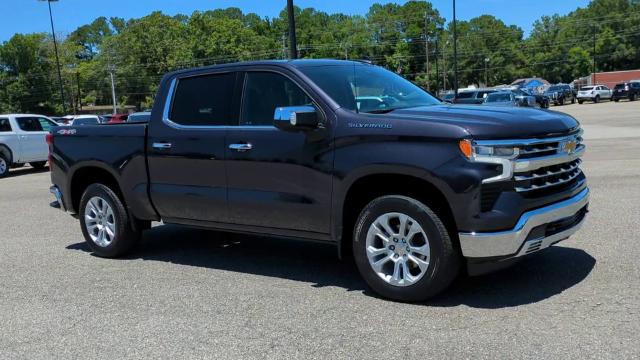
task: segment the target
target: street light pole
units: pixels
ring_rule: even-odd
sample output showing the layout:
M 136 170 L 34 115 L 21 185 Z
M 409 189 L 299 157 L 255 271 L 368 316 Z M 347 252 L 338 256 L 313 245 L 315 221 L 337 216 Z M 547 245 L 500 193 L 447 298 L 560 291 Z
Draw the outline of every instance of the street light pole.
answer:
M 487 65 L 489 61 L 489 58 L 485 58 L 484 60 L 485 66 L 485 77 L 484 81 L 485 83 L 485 87 L 488 87 L 488 82 L 487 78 L 488 80 L 487 71 Z
M 457 43 L 456 20 L 456 2 L 457 1 L 453 0 L 453 37 L 454 59 L 454 99 L 457 99 L 458 91 L 457 67 Z
M 429 63 L 429 41 L 428 28 L 427 30 L 428 24 L 428 15 L 426 11 L 425 12 L 424 19 L 425 19 L 424 23 L 425 27 L 424 29 L 425 49 L 425 54 L 426 60 L 425 69 L 426 77 L 427 89 L 430 90 L 430 84 Z
M 66 108 L 64 96 L 64 92 L 62 79 L 60 63 L 58 54 L 57 41 L 55 33 L 54 24 L 52 15 L 51 2 L 56 2 L 60 0 L 38 0 L 41 1 L 47 1 L 50 16 L 50 20 L 54 45 L 54 47 L 57 69 L 58 77 L 60 89 L 61 102 L 63 113 L 66 113 Z

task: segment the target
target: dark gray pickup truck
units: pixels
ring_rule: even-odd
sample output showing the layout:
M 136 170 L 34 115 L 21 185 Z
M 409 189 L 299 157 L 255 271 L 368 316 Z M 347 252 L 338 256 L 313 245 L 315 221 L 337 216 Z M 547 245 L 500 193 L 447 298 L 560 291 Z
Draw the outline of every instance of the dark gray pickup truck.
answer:
M 476 275 L 506 266 L 517 260 L 569 237 L 581 226 L 587 212 L 589 193 L 585 177 L 579 167 L 584 149 L 579 122 L 565 114 L 539 109 L 446 105 L 398 75 L 367 63 L 329 60 L 298 60 L 239 63 L 173 72 L 162 79 L 149 122 L 53 128 L 49 137 L 53 205 L 78 216 L 84 237 L 97 256 L 116 257 L 129 251 L 152 221 L 239 232 L 264 234 L 336 243 L 340 257 L 351 253 L 366 283 L 384 297 L 405 301 L 423 300 L 443 291 L 462 270 Z

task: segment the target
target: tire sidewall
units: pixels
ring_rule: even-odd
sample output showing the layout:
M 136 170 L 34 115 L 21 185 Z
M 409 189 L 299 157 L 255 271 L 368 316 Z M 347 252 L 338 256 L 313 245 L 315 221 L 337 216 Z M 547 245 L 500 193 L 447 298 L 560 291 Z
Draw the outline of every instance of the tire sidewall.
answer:
M 99 184 L 92 184 L 87 188 L 82 196 L 78 212 L 83 235 L 88 245 L 95 254 L 102 257 L 114 257 L 119 255 L 128 250 L 131 245 L 132 235 L 129 226 L 128 215 L 122 203 L 115 193 L 105 185 Z M 114 214 L 114 218 L 116 226 L 115 238 L 108 246 L 104 247 L 97 245 L 91 238 L 86 227 L 85 216 L 86 206 L 89 200 L 96 196 L 101 198 L 108 203 Z
M 9 161 L 5 156 L 4 154 L 0 153 L 0 159 L 2 159 L 3 160 L 5 164 L 5 168 L 4 172 L 0 172 L 0 178 L 2 178 L 8 175 L 10 168 L 11 167 Z
M 436 278 L 442 267 L 442 263 L 452 251 L 450 239 L 439 218 L 425 205 L 414 199 L 401 196 L 384 196 L 373 201 L 363 210 L 358 219 L 353 236 L 353 248 L 355 261 L 361 274 L 369 286 L 377 293 L 385 297 L 402 301 L 416 301 L 423 300 L 440 292 L 449 282 L 443 285 L 440 280 Z M 366 252 L 366 236 L 371 224 L 381 215 L 390 212 L 398 212 L 406 214 L 418 222 L 423 229 L 429 241 L 430 253 L 430 262 L 426 272 L 421 279 L 412 285 L 404 287 L 395 286 L 387 283 L 375 273 L 370 264 Z

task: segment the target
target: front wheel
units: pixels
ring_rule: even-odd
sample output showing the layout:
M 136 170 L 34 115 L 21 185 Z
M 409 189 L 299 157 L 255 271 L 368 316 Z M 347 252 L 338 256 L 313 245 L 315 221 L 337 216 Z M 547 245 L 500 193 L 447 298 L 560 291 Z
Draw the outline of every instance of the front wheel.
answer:
M 565 101 L 564 97 L 560 97 L 558 102 L 560 106 L 563 106 L 565 102 Z
M 600 97 L 598 94 L 594 99 L 594 103 L 599 103 L 600 99 Z
M 359 216 L 354 232 L 353 250 L 356 263 L 360 273 L 366 282 L 376 293 L 391 299 L 403 301 L 422 301 L 434 296 L 444 290 L 454 280 L 458 273 L 460 257 L 457 253 L 447 230 L 439 216 L 424 204 L 413 198 L 397 195 L 378 197 L 368 204 Z
M 581 104 L 579 105 L 583 104 L 583 100 L 578 100 L 578 104 Z
M 79 210 L 79 216 L 83 234 L 88 245 L 96 255 L 104 257 L 118 257 L 129 251 L 138 241 L 140 237 L 140 232 L 133 229 L 130 223 L 130 219 L 122 202 L 112 189 L 102 184 L 92 184 L 85 191 L 81 199 Z

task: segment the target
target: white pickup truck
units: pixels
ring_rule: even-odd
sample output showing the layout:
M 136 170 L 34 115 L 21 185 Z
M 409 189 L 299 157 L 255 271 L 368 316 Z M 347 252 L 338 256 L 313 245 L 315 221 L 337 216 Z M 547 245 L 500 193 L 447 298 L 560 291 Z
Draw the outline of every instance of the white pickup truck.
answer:
M 7 175 L 11 167 L 19 167 L 28 162 L 33 168 L 44 168 L 48 158 L 48 146 L 46 142 L 46 135 L 52 126 L 59 126 L 55 122 L 46 116 L 27 114 L 11 114 L 7 115 L 0 115 L 0 178 Z

